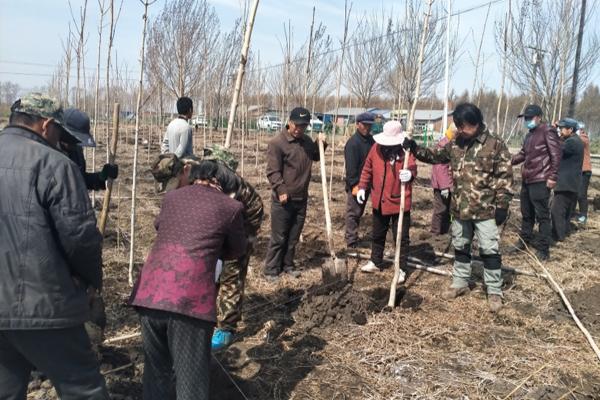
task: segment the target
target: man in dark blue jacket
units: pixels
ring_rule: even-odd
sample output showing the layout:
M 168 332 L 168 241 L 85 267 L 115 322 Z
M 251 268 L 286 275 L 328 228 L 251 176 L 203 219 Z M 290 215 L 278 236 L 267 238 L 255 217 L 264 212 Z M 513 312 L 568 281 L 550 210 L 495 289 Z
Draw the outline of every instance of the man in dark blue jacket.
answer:
M 557 241 L 563 241 L 570 232 L 570 221 L 571 213 L 577 199 L 582 178 L 581 172 L 582 168 L 584 152 L 584 144 L 577 134 L 575 133 L 578 128 L 578 122 L 570 118 L 566 118 L 558 122 L 557 126 L 560 130 L 560 136 L 562 143 L 562 157 L 558 172 L 558 181 L 554 190 L 554 196 L 551 210 L 553 239 Z
M 0 265 L 0 399 L 25 399 L 30 372 L 34 367 L 49 377 L 61 399 L 108 399 L 108 394 L 84 326 L 89 317 L 89 306 L 85 288 L 102 289 L 101 236 L 96 227 L 96 219 L 88 197 L 83 178 L 77 166 L 58 149 L 60 139 L 66 134 L 62 122 L 62 110 L 52 98 L 38 94 L 30 94 L 12 104 L 9 125 L 0 134 Z
M 344 149 L 346 175 L 346 185 L 345 189 L 347 193 L 346 216 L 346 227 L 345 238 L 348 251 L 348 255 L 355 255 L 357 245 L 359 240 L 358 231 L 360 220 L 365 210 L 366 200 L 361 205 L 357 201 L 356 196 L 358 189 L 358 185 L 364 163 L 370 150 L 374 143 L 374 140 L 370 132 L 371 128 L 375 121 L 375 114 L 366 112 L 356 116 L 356 132 L 347 142 Z

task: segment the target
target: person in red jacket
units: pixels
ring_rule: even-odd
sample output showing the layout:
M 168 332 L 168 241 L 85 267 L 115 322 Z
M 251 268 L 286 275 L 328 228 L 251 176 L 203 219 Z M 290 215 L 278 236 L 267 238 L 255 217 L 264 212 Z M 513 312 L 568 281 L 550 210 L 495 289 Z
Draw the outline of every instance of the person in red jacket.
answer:
M 448 233 L 451 221 L 450 208 L 453 183 L 452 171 L 449 162 L 442 164 L 436 164 L 432 165 L 431 185 L 434 193 L 432 219 L 430 231 L 437 235 L 442 235 Z M 436 146 L 441 149 L 454 138 L 457 129 L 453 122 L 447 129 L 445 134 Z
M 378 272 L 382 267 L 386 235 L 391 223 L 394 240 L 397 233 L 397 227 L 400 209 L 401 185 L 405 183 L 405 199 L 401 240 L 402 248 L 407 249 L 409 245 L 409 237 L 412 182 L 417 173 L 417 166 L 414 156 L 410 153 L 407 169 L 403 169 L 405 155 L 402 145 L 405 138 L 399 121 L 389 121 L 384 125 L 382 133 L 374 136 L 375 144 L 371 149 L 365 161 L 358 186 L 357 201 L 362 204 L 365 200 L 367 191 L 371 193 L 373 209 L 372 244 L 370 261 L 360 268 L 362 272 Z M 406 264 L 407 252 L 403 251 L 401 261 L 401 266 Z M 400 282 L 404 281 L 404 272 L 399 278 Z

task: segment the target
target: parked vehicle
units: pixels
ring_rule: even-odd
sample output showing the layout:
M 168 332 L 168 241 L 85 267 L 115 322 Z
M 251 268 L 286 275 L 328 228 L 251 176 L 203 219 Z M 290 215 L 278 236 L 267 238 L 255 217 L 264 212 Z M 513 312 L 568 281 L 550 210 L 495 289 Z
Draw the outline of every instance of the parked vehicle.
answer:
M 191 119 L 191 124 L 196 128 L 208 126 L 208 122 L 207 118 L 203 115 L 197 115 Z
M 310 120 L 310 124 L 307 129 L 308 131 L 317 132 L 322 132 L 323 130 L 323 121 L 322 121 L 318 119 L 314 118 Z
M 258 119 L 257 124 L 258 128 L 260 129 L 271 130 L 280 130 L 282 127 L 282 123 L 280 119 L 276 116 L 272 115 L 263 115 Z

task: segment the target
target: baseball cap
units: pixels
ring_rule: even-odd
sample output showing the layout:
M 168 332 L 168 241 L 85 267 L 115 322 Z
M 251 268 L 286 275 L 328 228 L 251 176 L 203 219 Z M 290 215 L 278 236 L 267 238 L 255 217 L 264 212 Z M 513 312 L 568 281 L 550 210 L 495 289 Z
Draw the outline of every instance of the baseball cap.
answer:
M 370 112 L 363 112 L 365 113 L 358 114 L 356 117 L 356 121 L 357 123 L 370 124 L 374 124 L 375 122 L 376 115 Z
M 95 147 L 96 144 L 90 133 L 90 119 L 86 113 L 74 108 L 69 108 L 64 110 L 63 115 L 63 126 L 69 133 L 77 138 L 81 142 L 81 146 L 88 147 Z
M 527 105 L 522 113 L 518 115 L 518 118 L 524 117 L 527 118 L 531 118 L 535 116 L 543 116 L 543 112 L 540 106 L 533 104 L 529 104 L 531 105 Z
M 289 118 L 289 120 L 295 124 L 306 124 L 306 125 L 310 124 L 311 117 L 310 112 L 306 108 L 300 107 L 295 107 L 291 112 Z
M 204 149 L 204 153 L 203 160 L 211 160 L 220 161 L 233 171 L 236 171 L 238 164 L 238 162 L 232 152 L 222 146 L 218 145 L 212 145 Z
M 55 121 L 57 125 L 61 127 L 66 134 L 60 139 L 66 142 L 74 144 L 80 143 L 79 139 L 64 125 L 64 114 L 61 105 L 53 98 L 48 95 L 36 92 L 32 92 L 24 96 L 13 103 L 11 107 L 11 112 L 18 112 L 45 118 L 51 118 Z
M 570 118 L 563 118 L 565 119 L 561 119 L 558 123 L 557 126 L 561 128 L 565 127 L 566 128 L 570 128 L 574 130 L 578 130 L 579 124 L 577 120 Z

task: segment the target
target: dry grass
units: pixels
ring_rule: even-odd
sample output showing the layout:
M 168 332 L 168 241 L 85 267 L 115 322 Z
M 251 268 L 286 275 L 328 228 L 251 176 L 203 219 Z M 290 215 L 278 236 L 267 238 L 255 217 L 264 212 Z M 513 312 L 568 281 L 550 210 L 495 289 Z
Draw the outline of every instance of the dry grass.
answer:
M 382 312 L 393 273 L 390 269 L 379 275 L 367 275 L 357 272 L 358 262 L 349 260 L 354 279 L 352 289 L 367 294 L 373 301 L 366 325 L 335 324 L 323 329 L 297 329 L 292 315 L 306 292 L 316 291 L 321 284 L 320 267 L 326 254 L 318 169 L 316 164 L 310 191 L 309 211 L 302 242 L 297 251 L 297 264 L 305 270 L 299 279 L 285 278 L 276 284 L 268 283 L 260 277 L 269 234 L 269 218 L 263 225 L 247 279 L 247 295 L 240 339 L 226 352 L 216 355 L 238 385 L 239 391 L 217 363 L 214 367 L 213 399 L 348 399 L 504 399 L 600 399 L 600 371 L 598 361 L 555 294 L 543 280 L 524 276 L 507 277 L 505 307 L 499 315 L 489 314 L 480 279 L 469 295 L 452 302 L 443 301 L 438 294 L 448 282 L 447 278 L 421 272 L 410 273 L 398 307 L 391 312 Z M 113 202 L 105 248 L 105 293 L 109 317 L 108 338 L 138 330 L 135 312 L 124 306 L 131 291 L 127 284 L 127 265 L 129 226 L 131 144 L 120 146 L 118 160 L 121 167 L 120 200 Z M 600 217 L 592 211 L 587 229 L 576 233 L 552 250 L 552 259 L 546 265 L 568 296 L 582 296 L 600 285 L 598 233 L 600 229 Z M 141 398 L 139 340 L 133 339 L 106 347 L 103 351 L 106 370 L 132 361 L 138 364 L 137 369 L 120 371 L 108 376 L 109 388 L 116 398 Z M 136 260 L 139 268 L 154 239 L 153 221 L 160 206 L 147 171 L 146 157 L 142 157 Z M 430 189 L 418 188 L 414 191 L 410 248 L 444 250 L 449 239 L 432 237 L 428 230 L 431 208 Z M 261 143 L 257 170 L 255 156 L 256 143 L 250 137 L 246 142 L 245 176 L 260 191 L 269 215 L 269 189 L 264 178 L 264 153 L 267 143 Z M 342 150 L 337 148 L 332 208 L 335 242 L 339 251 L 343 246 L 343 218 L 345 203 L 341 174 L 343 166 Z M 583 322 L 597 339 L 600 334 L 600 297 L 583 306 L 574 302 Z M 504 255 L 504 264 L 533 271 L 532 262 L 524 254 Z M 509 225 L 502 239 L 503 248 L 516 241 L 516 229 Z M 420 185 L 426 186 L 430 168 L 419 164 Z M 362 232 L 366 234 L 371 221 L 369 215 L 364 217 Z M 520 215 L 515 202 L 513 215 Z M 157 152 L 155 138 L 151 152 Z

